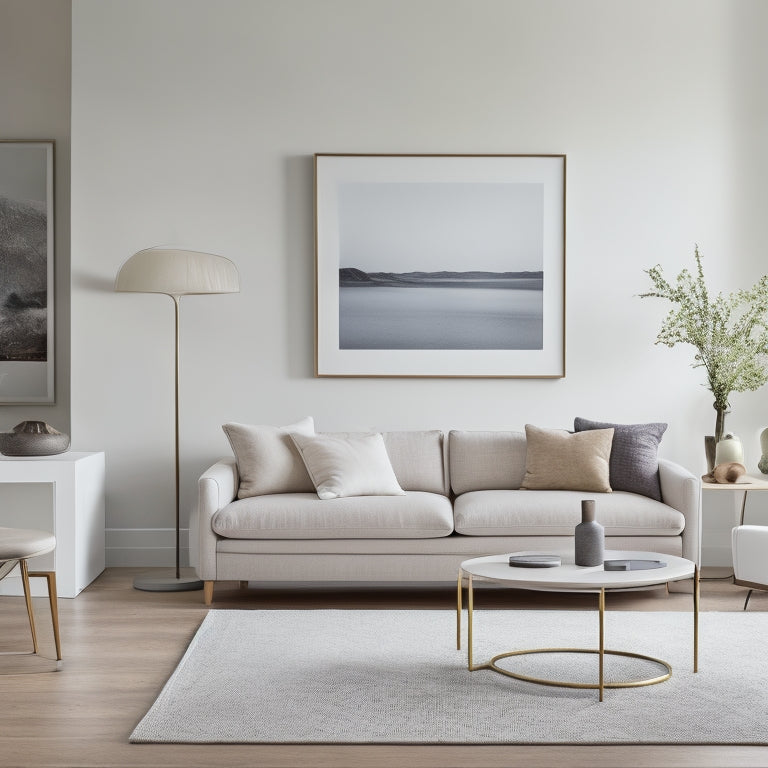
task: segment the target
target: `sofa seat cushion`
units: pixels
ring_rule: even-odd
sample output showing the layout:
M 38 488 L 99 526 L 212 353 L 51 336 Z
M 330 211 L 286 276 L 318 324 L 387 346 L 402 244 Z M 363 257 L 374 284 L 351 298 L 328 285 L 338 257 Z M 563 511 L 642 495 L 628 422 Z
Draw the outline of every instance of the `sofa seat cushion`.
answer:
M 453 531 L 453 512 L 450 500 L 442 495 L 417 491 L 395 496 L 346 497 L 322 500 L 314 493 L 273 494 L 234 501 L 215 513 L 212 523 L 213 530 L 219 535 L 228 538 L 251 539 L 331 539 L 370 538 L 435 538 L 450 535 Z
M 603 525 L 607 536 L 677 536 L 682 532 L 685 522 L 683 514 L 673 508 L 644 496 L 623 492 L 600 494 L 587 494 L 575 491 L 500 490 L 468 492 L 457 497 L 454 504 L 455 528 L 458 533 L 471 536 L 506 535 L 572 535 L 577 524 L 581 522 L 581 499 L 591 498 L 596 500 L 596 520 Z

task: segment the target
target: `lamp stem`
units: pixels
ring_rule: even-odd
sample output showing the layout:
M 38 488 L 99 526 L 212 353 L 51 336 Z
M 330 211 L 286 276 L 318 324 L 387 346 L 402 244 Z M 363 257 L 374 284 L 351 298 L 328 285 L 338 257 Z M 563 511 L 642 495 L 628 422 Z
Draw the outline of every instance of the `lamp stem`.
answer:
M 180 459 L 179 454 L 180 444 L 179 425 L 180 421 L 179 410 L 180 350 L 180 296 L 172 296 L 175 307 L 175 384 L 174 388 L 175 398 L 175 444 L 174 448 L 175 456 L 175 563 L 176 580 L 180 579 Z

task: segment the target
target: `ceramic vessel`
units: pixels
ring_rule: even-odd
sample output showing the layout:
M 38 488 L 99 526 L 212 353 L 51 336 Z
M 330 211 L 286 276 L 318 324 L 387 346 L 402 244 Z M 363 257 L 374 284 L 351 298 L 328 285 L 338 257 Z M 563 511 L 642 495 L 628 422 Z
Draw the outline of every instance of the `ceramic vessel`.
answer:
M 760 433 L 761 457 L 758 466 L 759 471 L 764 474 L 768 474 L 768 427 Z
M 604 560 L 604 527 L 595 520 L 595 500 L 582 500 L 581 504 L 582 512 L 582 522 L 576 526 L 574 543 L 575 549 L 575 564 L 579 566 L 593 566 L 602 565 Z
M 735 434 L 728 433 L 717 443 L 715 457 L 715 466 L 721 464 L 734 462 L 743 464 L 744 458 L 743 448 L 741 440 Z
M 707 472 L 711 474 L 715 466 L 716 442 L 714 436 L 705 436 L 704 440 L 705 442 L 705 452 L 707 468 Z
M 0 432 L 0 453 L 7 456 L 43 456 L 63 453 L 68 449 L 70 442 L 69 436 L 56 430 L 45 422 L 37 421 L 25 421 L 15 426 L 11 432 Z

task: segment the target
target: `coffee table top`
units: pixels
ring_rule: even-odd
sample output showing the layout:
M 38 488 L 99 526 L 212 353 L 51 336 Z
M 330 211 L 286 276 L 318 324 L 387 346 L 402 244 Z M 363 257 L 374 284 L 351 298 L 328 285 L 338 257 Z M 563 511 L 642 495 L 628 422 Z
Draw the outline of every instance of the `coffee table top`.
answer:
M 605 571 L 603 566 L 575 566 L 572 555 L 562 557 L 562 565 L 558 567 L 536 568 L 510 567 L 509 554 L 526 555 L 537 553 L 528 551 L 494 555 L 470 559 L 461 563 L 460 570 L 473 576 L 525 589 L 561 591 L 598 591 L 602 589 L 623 589 L 648 586 L 692 578 L 695 571 L 695 565 L 692 561 L 671 555 L 650 552 L 606 550 L 604 560 L 629 559 L 660 560 L 666 563 L 664 567 L 646 570 L 624 571 Z

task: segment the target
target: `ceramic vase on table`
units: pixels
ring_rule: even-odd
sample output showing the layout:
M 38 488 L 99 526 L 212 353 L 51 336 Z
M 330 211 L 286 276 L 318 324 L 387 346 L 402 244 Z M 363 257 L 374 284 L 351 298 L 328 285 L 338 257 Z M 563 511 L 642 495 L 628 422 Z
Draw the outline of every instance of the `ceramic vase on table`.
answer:
M 759 471 L 764 474 L 768 474 L 768 428 L 762 430 L 760 437 L 761 451 L 761 458 L 758 465 Z
M 579 566 L 593 566 L 602 565 L 604 560 L 604 527 L 595 520 L 595 500 L 581 500 L 582 522 L 576 526 L 574 536 L 575 558 L 575 564 Z
M 715 466 L 726 463 L 734 462 L 743 464 L 744 460 L 743 446 L 741 440 L 735 435 L 727 432 L 717 444 L 715 455 Z
M 722 407 L 718 407 L 717 403 L 713 404 L 716 414 L 715 432 L 714 436 L 705 436 L 705 451 L 707 466 L 707 471 L 710 475 L 716 465 L 716 449 L 717 445 L 722 439 L 725 432 L 725 422 L 726 416 L 731 412 L 726 408 Z

